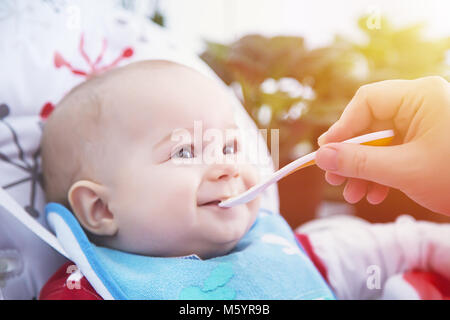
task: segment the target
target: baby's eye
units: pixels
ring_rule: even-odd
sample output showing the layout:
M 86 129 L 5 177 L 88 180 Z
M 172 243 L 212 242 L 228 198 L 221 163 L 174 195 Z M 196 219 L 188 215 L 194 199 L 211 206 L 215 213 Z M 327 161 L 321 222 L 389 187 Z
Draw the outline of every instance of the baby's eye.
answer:
M 173 154 L 172 154 L 171 158 L 193 158 L 194 156 L 194 149 L 193 145 L 187 145 L 183 146 L 179 149 Z
M 238 151 L 238 144 L 237 140 L 232 141 L 234 142 L 227 143 L 223 149 L 223 153 L 226 154 L 230 154 L 237 153 Z

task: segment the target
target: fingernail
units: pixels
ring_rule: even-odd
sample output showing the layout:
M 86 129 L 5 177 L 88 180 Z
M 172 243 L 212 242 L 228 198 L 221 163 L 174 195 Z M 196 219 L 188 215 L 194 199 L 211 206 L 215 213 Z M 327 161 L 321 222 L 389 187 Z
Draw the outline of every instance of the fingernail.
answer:
M 321 147 L 317 153 L 316 158 L 316 162 L 319 167 L 324 170 L 329 171 L 334 171 L 338 170 L 338 153 L 336 149 L 328 146 L 324 146 L 326 147 Z
M 323 143 L 326 136 L 328 132 L 327 130 L 326 132 L 322 133 L 317 140 L 318 141 L 318 145 L 321 146 Z
M 335 126 L 335 124 L 331 125 L 328 129 L 328 130 L 323 133 L 322 134 L 318 139 L 318 142 L 319 146 L 323 145 L 325 143 L 325 139 L 328 134 L 332 131 Z

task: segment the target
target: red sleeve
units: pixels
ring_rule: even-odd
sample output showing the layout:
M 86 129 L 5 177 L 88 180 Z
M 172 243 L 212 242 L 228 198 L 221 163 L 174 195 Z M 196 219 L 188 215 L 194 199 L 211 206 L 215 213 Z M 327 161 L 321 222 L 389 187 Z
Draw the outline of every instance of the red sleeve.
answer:
M 68 262 L 61 267 L 47 282 L 42 289 L 39 296 L 39 300 L 103 300 L 102 298 L 89 283 L 85 277 L 82 277 L 76 284 L 69 281 L 68 280 L 74 265 L 72 262 Z
M 414 271 L 405 272 L 403 275 L 403 279 L 413 287 L 422 300 L 450 300 L 450 281 L 439 274 L 427 271 L 413 270 Z
M 319 256 L 317 256 L 310 241 L 308 236 L 305 234 L 299 233 L 295 233 L 295 235 L 297 239 L 309 257 L 324 279 L 329 283 L 328 278 L 327 270 L 326 267 L 322 261 Z

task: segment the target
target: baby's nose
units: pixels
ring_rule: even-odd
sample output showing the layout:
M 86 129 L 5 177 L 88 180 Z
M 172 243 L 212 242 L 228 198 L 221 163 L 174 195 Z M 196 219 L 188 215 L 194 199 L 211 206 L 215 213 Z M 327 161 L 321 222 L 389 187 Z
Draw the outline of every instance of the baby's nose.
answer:
M 240 173 L 239 166 L 236 164 L 216 164 L 211 166 L 209 171 L 208 174 L 208 178 L 211 180 L 225 180 L 239 177 Z

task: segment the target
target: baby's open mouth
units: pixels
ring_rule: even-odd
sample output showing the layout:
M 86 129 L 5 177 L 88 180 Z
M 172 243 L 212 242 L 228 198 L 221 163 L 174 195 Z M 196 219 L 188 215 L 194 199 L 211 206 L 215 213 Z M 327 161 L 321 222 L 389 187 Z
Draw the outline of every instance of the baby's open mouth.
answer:
M 228 199 L 230 197 L 220 197 L 213 200 L 206 200 L 205 202 L 201 202 L 201 203 L 197 205 L 200 207 L 204 207 L 204 206 L 220 208 L 222 207 L 219 207 L 219 203 Z
M 211 201 L 203 204 L 201 206 L 216 205 L 217 205 L 222 201 L 220 200 L 213 200 L 215 201 Z
M 215 208 L 226 209 L 230 209 L 227 207 L 220 207 L 219 205 L 220 203 L 229 199 L 235 196 L 236 196 L 237 192 L 232 194 L 220 195 L 219 196 L 209 197 L 201 199 L 201 198 L 197 200 L 197 206 L 200 207 L 206 207 L 204 206 Z

